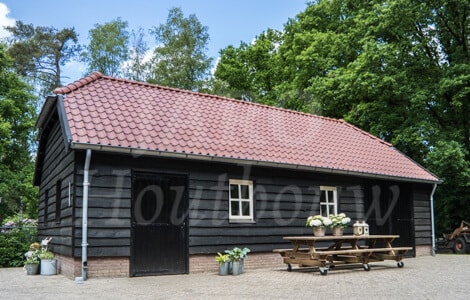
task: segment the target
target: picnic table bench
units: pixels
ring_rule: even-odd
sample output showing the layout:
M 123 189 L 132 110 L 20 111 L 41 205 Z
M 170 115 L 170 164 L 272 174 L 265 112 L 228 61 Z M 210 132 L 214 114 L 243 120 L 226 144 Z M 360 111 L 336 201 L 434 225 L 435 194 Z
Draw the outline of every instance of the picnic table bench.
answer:
M 292 271 L 292 264 L 296 264 L 302 267 L 309 267 L 314 266 L 319 268 L 321 275 L 327 275 L 329 269 L 338 264 L 362 264 L 364 270 L 369 271 L 370 267 L 369 262 L 376 261 L 395 260 L 399 269 L 404 266 L 402 259 L 406 252 L 413 249 L 410 247 L 393 247 L 392 242 L 400 236 L 398 235 L 362 235 L 358 236 L 354 235 L 346 235 L 342 236 L 326 236 L 322 237 L 308 236 L 287 236 L 282 239 L 291 241 L 293 249 L 274 249 L 273 251 L 280 254 L 283 258 L 284 263 L 287 264 L 287 271 Z M 329 246 L 319 248 L 315 246 L 315 242 L 329 242 Z

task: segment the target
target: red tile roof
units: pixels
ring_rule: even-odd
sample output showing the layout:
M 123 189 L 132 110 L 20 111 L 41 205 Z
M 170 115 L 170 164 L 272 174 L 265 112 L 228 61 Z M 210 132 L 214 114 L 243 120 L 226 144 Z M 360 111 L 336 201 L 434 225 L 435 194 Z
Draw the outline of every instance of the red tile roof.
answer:
M 151 153 L 182 155 L 186 157 L 207 159 L 246 160 L 255 163 L 297 168 L 313 169 L 366 176 L 392 177 L 414 181 L 437 182 L 438 178 L 385 142 L 343 121 L 231 99 L 109 77 L 97 72 L 64 87 L 55 89 L 53 93 L 65 95 L 63 101 L 71 135 L 72 147 L 98 146 L 102 149 L 121 151 L 131 149 Z

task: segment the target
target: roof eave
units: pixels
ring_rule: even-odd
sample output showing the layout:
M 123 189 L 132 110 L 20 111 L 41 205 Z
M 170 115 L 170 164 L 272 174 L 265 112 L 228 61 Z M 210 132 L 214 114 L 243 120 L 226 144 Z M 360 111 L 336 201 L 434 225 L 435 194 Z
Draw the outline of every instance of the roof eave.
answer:
M 225 163 L 250 164 L 260 166 L 269 167 L 298 170 L 310 171 L 340 175 L 356 176 L 358 177 L 409 182 L 432 184 L 439 184 L 443 182 L 437 179 L 435 180 L 430 180 L 417 178 L 407 177 L 392 176 L 384 174 L 379 174 L 356 171 L 345 170 L 303 165 L 283 163 L 268 161 L 249 160 L 247 159 L 231 157 L 206 155 L 190 153 L 185 153 L 154 150 L 106 145 L 72 142 L 69 148 L 76 150 L 83 150 L 90 149 L 94 151 L 122 154 L 126 154 L 134 156 L 151 156 L 193 160 L 200 161 L 209 161 Z

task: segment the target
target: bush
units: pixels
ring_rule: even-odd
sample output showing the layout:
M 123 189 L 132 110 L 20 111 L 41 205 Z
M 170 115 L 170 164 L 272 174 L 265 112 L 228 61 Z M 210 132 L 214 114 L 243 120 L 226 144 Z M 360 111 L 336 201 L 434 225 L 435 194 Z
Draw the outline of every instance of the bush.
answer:
M 37 241 L 37 227 L 26 227 L 22 228 L 18 227 L 15 227 L 0 233 L 0 267 L 18 267 L 23 265 L 25 260 L 25 254 L 29 249 L 31 243 Z

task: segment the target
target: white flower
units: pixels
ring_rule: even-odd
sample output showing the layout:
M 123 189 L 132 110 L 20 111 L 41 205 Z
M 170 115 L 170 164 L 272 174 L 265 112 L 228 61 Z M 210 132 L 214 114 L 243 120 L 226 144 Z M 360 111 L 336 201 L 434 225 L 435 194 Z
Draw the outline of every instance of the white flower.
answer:
M 323 224 L 326 226 L 328 226 L 332 224 L 332 220 L 329 218 L 325 217 L 323 220 Z
M 341 221 L 342 224 L 346 224 L 352 221 L 351 220 L 349 217 L 344 217 Z
M 322 220 L 315 219 L 310 221 L 310 226 L 316 226 L 314 227 L 321 226 L 323 225 L 321 221 Z

